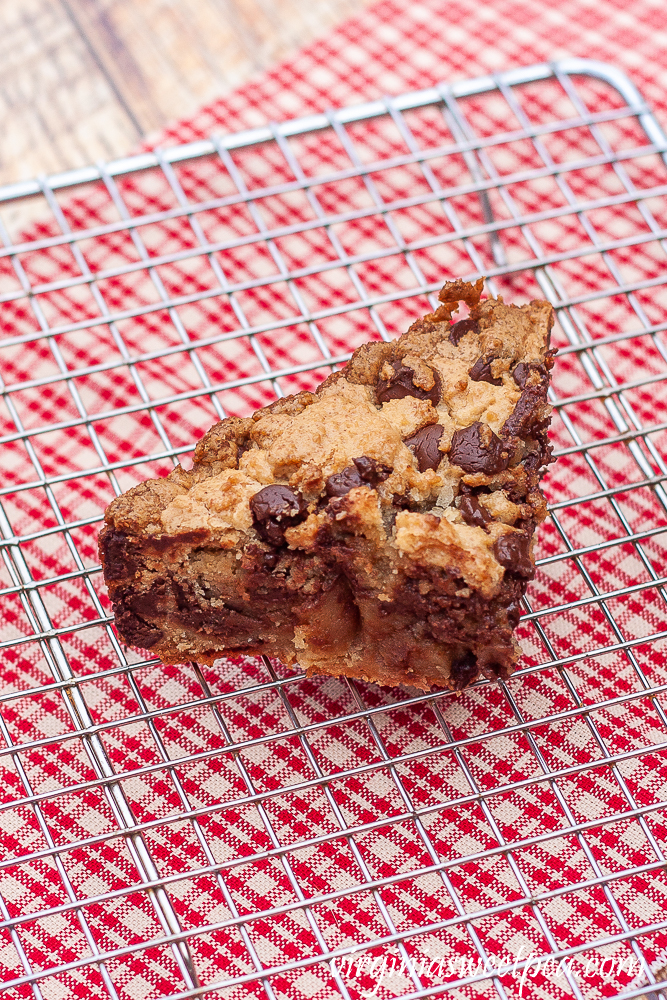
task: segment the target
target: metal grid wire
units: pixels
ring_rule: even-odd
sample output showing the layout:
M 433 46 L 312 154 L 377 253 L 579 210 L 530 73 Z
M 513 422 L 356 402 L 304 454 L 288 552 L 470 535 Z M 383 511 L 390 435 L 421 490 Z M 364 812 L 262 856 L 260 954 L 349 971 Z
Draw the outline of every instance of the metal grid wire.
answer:
M 667 936 L 664 913 L 667 785 L 665 514 L 667 349 L 664 289 L 667 179 L 665 135 L 631 83 L 609 66 L 572 60 L 454 84 L 0 189 L 4 481 L 0 505 L 3 680 L 0 697 L 0 830 L 5 848 L 0 865 L 0 992 L 12 997 L 377 996 L 659 997 Z M 355 682 L 305 678 L 275 662 L 240 657 L 208 669 L 164 665 L 122 647 L 114 633 L 94 544 L 105 504 L 133 483 L 167 471 L 213 421 L 316 383 L 368 338 L 391 338 L 432 305 L 443 277 L 480 275 L 510 300 L 546 296 L 558 310 L 553 435 L 559 460 L 545 482 L 551 506 L 519 634 L 526 656 L 507 684 L 480 683 L 462 696 L 383 691 Z M 595 955 L 627 958 L 626 972 L 584 968 Z M 534 963 L 548 956 L 563 961 L 559 975 Z M 30 231 L 18 233 L 32 199 Z

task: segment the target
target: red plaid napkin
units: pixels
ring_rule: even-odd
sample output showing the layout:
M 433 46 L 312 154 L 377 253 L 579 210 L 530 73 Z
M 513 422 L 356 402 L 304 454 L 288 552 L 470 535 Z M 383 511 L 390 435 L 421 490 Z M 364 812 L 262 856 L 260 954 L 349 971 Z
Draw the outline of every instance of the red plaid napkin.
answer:
M 651 582 L 665 573 L 664 508 L 649 488 L 619 489 L 665 471 L 665 334 L 609 344 L 598 357 L 608 381 L 626 384 L 624 417 L 657 428 L 639 456 L 617 440 L 619 431 L 574 352 L 560 356 L 554 382 L 557 396 L 577 399 L 554 419 L 554 442 L 564 453 L 546 481 L 556 518 L 541 530 L 539 555 L 547 558 L 529 592 L 533 612 L 579 600 L 582 606 L 521 625 L 525 672 L 502 690 L 493 684 L 430 699 L 330 680 L 306 680 L 280 666 L 242 658 L 206 670 L 157 664 L 128 651 L 129 672 L 118 669 L 123 652 L 109 633 L 96 549 L 99 519 L 114 490 L 102 466 L 111 462 L 120 488 L 168 471 L 170 444 L 184 455 L 221 412 L 245 413 L 274 397 L 261 360 L 280 370 L 321 358 L 311 324 L 291 324 L 294 288 L 278 279 L 271 249 L 250 240 L 258 223 L 243 203 L 197 213 L 205 240 L 239 245 L 207 259 L 193 254 L 199 233 L 183 215 L 152 223 L 149 214 L 234 193 L 231 175 L 213 157 L 175 169 L 173 183 L 154 170 L 58 195 L 62 217 L 35 225 L 25 239 L 43 242 L 0 264 L 2 314 L 3 533 L 12 540 L 1 565 L 3 670 L 0 686 L 0 976 L 11 998 L 119 997 L 125 1000 L 196 994 L 187 954 L 173 945 L 182 930 L 200 982 L 217 997 L 385 997 L 451 988 L 451 997 L 612 997 L 640 978 L 639 957 L 663 964 L 667 775 L 662 685 L 667 684 L 665 595 Z M 665 118 L 664 17 L 660 3 L 547 5 L 461 2 L 381 3 L 251 84 L 165 131 L 159 142 L 169 145 L 362 100 L 569 55 L 602 59 L 623 68 Z M 637 329 L 637 306 L 653 325 L 664 324 L 664 248 L 647 238 L 636 248 L 559 263 L 553 268 L 595 339 Z M 395 335 L 429 306 L 420 295 L 379 306 L 375 325 L 363 309 L 327 317 L 326 306 L 357 300 L 343 268 L 304 275 L 297 292 L 319 318 L 317 333 L 333 357 L 378 334 L 378 322 Z M 368 294 L 381 295 L 414 282 L 375 215 L 365 215 L 338 233 L 345 252 L 377 254 L 355 269 Z M 273 243 L 290 269 L 332 262 L 330 237 L 316 227 Z M 236 169 L 249 188 L 292 179 L 284 158 L 269 146 L 235 154 Z M 445 238 L 414 256 L 428 282 L 472 270 L 468 254 Z M 312 174 L 349 165 L 349 158 L 333 135 L 301 139 L 297 156 Z M 535 226 L 544 253 L 561 253 L 583 241 L 575 216 L 558 216 Z M 595 216 L 598 235 L 615 240 L 644 231 L 636 207 L 628 200 Z M 350 128 L 359 149 L 378 160 L 405 150 L 392 130 L 376 122 Z M 368 207 L 368 189 L 355 179 L 315 191 L 326 213 Z M 268 228 L 311 219 L 312 207 L 296 195 L 262 199 L 262 218 Z M 526 88 L 524 108 L 534 122 L 572 114 L 558 87 Z M 602 166 L 569 178 L 580 200 L 620 194 L 615 172 Z M 406 240 L 442 232 L 442 217 L 429 204 L 396 214 Z M 506 106 L 478 100 L 466 110 L 480 136 L 511 128 Z M 410 168 L 374 177 L 383 198 L 420 193 L 424 177 Z M 557 187 L 537 184 L 513 193 L 525 214 L 563 205 Z M 217 294 L 221 272 L 230 284 L 267 277 L 266 286 L 239 290 L 235 298 L 257 335 L 238 338 L 239 316 L 230 297 Z M 409 120 L 422 147 L 449 142 L 442 119 L 423 111 Z M 611 257 L 620 279 L 642 285 L 632 303 L 622 294 L 587 302 L 588 292 L 608 285 Z M 660 159 L 626 164 L 637 187 L 666 183 Z M 496 283 L 511 300 L 542 294 L 526 270 Z M 575 130 L 549 149 L 557 159 L 593 151 L 589 135 Z M 534 149 L 497 149 L 500 171 L 531 167 Z M 643 141 L 635 122 L 606 123 L 615 148 Z M 503 238 L 511 262 L 531 259 L 523 232 L 509 226 Z M 619 100 L 600 83 L 585 88 L 591 110 L 611 110 Z M 72 246 L 52 237 L 108 223 L 110 231 Z M 138 873 L 168 879 L 168 904 L 147 894 Z M 278 379 L 285 392 L 314 385 L 322 370 Z M 433 164 L 439 180 L 456 184 L 464 166 L 455 160 Z M 465 223 L 484 222 L 472 195 L 457 206 Z M 61 658 L 67 658 L 86 708 L 65 684 Z M 112 227 L 124 214 L 143 220 L 132 234 Z M 494 267 L 486 239 L 474 242 L 482 267 Z M 573 952 L 569 965 L 539 963 L 538 956 Z M 592 604 L 587 579 L 612 597 Z M 110 785 L 99 762 L 105 758 L 120 780 Z M 599 444 L 587 454 L 572 450 L 578 439 Z M 665 227 L 665 208 L 656 199 L 652 216 Z M 579 562 L 565 558 L 566 540 L 580 551 Z M 241 383 L 206 395 L 206 384 Z M 147 257 L 172 257 L 149 272 Z M 167 297 L 181 297 L 178 309 L 160 308 Z

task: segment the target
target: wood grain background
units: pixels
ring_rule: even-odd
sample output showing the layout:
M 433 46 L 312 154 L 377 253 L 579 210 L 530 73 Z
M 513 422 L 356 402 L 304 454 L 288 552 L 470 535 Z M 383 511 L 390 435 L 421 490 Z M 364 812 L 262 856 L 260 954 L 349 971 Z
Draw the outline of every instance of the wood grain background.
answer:
M 172 120 L 188 116 L 199 106 L 240 85 L 358 11 L 370 0 L 75 0 L 0 0 L 0 119 L 3 125 L 0 146 L 0 184 L 128 154 L 140 141 Z

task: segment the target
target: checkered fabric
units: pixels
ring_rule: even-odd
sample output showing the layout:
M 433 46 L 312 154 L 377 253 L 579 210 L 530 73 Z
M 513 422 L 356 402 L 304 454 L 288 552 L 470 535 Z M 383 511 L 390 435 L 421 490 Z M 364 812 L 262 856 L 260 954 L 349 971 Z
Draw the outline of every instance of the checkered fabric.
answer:
M 26 233 L 2 232 L 18 250 L 0 257 L 1 330 L 0 621 L 0 994 L 14 998 L 301 998 L 424 996 L 557 999 L 634 996 L 666 966 L 667 690 L 667 360 L 665 264 L 667 166 L 616 90 L 600 80 L 579 76 L 488 90 L 443 108 L 437 103 L 312 132 L 115 176 L 43 194 L 45 216 Z M 559 457 L 544 482 L 553 513 L 538 535 L 539 567 L 517 635 L 524 650 L 520 672 L 505 685 L 482 683 L 462 695 L 424 695 L 302 675 L 278 663 L 238 656 L 209 667 L 165 665 L 120 645 L 112 627 L 95 544 L 102 513 L 115 494 L 190 459 L 193 443 L 220 416 L 249 413 L 281 394 L 312 387 L 362 341 L 398 335 L 433 302 L 432 293 L 445 277 L 492 274 L 491 289 L 515 302 L 543 296 L 547 279 L 559 312 L 552 437 Z M 625 70 L 666 122 L 665 14 L 658 0 L 624 3 L 402 2 L 380 3 L 266 75 L 163 132 L 162 147 L 563 56 L 600 58 Z M 505 263 L 487 234 L 499 230 Z

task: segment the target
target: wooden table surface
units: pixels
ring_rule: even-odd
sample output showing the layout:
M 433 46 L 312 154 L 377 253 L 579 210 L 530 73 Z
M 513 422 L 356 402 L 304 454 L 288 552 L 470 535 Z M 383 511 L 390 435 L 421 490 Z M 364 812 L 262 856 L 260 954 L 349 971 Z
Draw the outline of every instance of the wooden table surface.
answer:
M 187 117 L 200 105 L 226 93 L 360 10 L 369 0 L 145 0 L 0 0 L 0 114 L 3 122 L 0 149 L 0 184 L 124 155 L 171 120 Z

